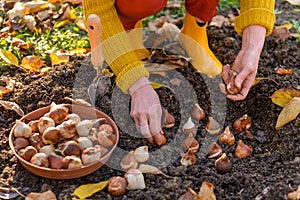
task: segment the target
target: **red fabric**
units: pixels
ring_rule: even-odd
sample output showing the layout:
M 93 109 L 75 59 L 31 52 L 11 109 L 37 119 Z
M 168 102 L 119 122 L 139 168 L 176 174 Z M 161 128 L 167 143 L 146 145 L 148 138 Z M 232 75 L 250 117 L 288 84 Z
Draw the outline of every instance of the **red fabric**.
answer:
M 187 11 L 187 12 L 203 21 L 210 21 L 217 13 L 217 6 L 219 2 L 219 0 L 186 0 L 185 3 L 185 7 Z
M 120 19 L 125 29 L 128 30 L 133 29 L 137 21 L 149 16 L 153 15 L 161 11 L 167 4 L 168 0 L 115 0 L 115 6 L 117 10 Z M 192 15 L 204 21 L 210 21 L 217 13 L 217 5 L 220 0 L 185 0 L 185 6 L 187 11 Z
M 140 20 L 144 18 L 155 14 L 161 11 L 166 5 L 168 0 L 116 0 L 115 2 L 115 6 L 117 10 L 120 19 L 126 31 L 134 28 L 135 24 Z

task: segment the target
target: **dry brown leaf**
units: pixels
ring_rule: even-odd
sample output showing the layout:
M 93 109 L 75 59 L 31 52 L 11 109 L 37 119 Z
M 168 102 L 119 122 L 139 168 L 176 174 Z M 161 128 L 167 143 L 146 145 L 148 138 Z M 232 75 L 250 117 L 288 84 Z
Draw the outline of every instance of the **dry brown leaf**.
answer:
M 278 117 L 276 125 L 276 130 L 279 130 L 281 127 L 297 118 L 297 117 L 300 112 L 300 97 L 293 97 L 284 107 Z
M 277 37 L 282 40 L 283 40 L 283 41 L 287 39 L 291 34 L 289 30 L 292 28 L 292 24 L 291 23 L 288 23 L 281 25 L 273 28 L 273 30 L 271 34 L 273 36 Z
M 288 194 L 288 199 L 291 200 L 299 200 L 300 198 L 300 185 L 299 185 L 297 190 L 293 192 L 289 193 Z
M 33 72 L 41 69 L 42 65 L 43 65 L 44 61 L 43 62 L 39 56 L 27 56 L 23 58 L 21 62 L 21 66 L 26 69 L 30 72 Z
M 15 111 L 17 114 L 23 117 L 24 116 L 24 112 L 23 111 L 18 104 L 15 104 L 17 103 L 1 100 L 0 101 L 0 105 L 1 105 L 6 109 Z
M 5 82 L 6 86 L 5 87 L 1 86 L 0 87 L 0 96 L 4 95 L 13 91 L 14 87 L 16 83 L 14 80 L 9 77 L 5 77 L 0 80 L 1 81 Z
M 300 97 L 300 91 L 298 90 L 287 88 L 283 89 L 280 89 L 274 92 L 271 97 L 273 103 L 282 107 L 283 107 L 294 97 Z
M 77 26 L 78 27 L 82 30 L 87 31 L 87 29 L 85 25 L 85 20 L 82 16 L 80 17 L 76 17 L 75 23 Z
M 221 28 L 223 25 L 225 21 L 225 17 L 221 15 L 217 15 L 214 17 L 213 18 L 209 24 L 211 26 L 215 26 Z
M 214 185 L 212 183 L 205 181 L 204 181 L 201 186 L 199 193 L 199 197 L 203 200 L 216 200 L 216 197 L 214 193 Z
M 146 173 L 151 174 L 158 174 L 162 175 L 167 178 L 174 178 L 164 173 L 160 170 L 154 166 L 146 164 L 140 164 L 139 168 L 138 169 L 143 173 L 148 174 Z
M 52 68 L 55 65 L 60 65 L 58 64 L 69 62 L 69 55 L 61 53 L 51 53 L 51 58 Z
M 198 195 L 192 188 L 188 188 L 188 191 L 186 193 L 181 196 L 180 197 L 178 200 L 201 200 L 201 199 Z
M 47 200 L 56 200 L 56 195 L 50 190 L 47 191 L 42 193 L 34 193 L 32 192 L 27 195 L 25 199 L 26 200 L 42 200 L 40 199 Z
M 282 65 L 277 71 L 277 74 L 282 75 L 293 74 L 293 70 L 289 69 L 285 69 Z
M 152 63 L 154 64 L 151 63 L 151 65 L 147 65 L 146 68 L 149 73 L 160 72 L 165 72 L 177 69 L 177 68 L 181 68 L 180 67 L 179 65 L 169 64 L 156 64 Z
M 252 86 L 257 85 L 259 83 L 261 82 L 259 81 L 265 80 L 269 80 L 273 81 L 276 85 L 279 85 L 279 83 L 275 81 L 275 80 L 271 78 L 257 77 L 257 79 L 256 77 Z

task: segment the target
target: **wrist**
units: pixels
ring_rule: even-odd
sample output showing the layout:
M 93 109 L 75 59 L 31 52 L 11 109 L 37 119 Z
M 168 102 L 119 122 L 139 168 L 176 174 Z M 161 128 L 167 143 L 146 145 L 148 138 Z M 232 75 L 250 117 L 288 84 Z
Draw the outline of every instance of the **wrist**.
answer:
M 250 51 L 255 52 L 260 54 L 260 53 L 262 50 L 264 44 L 266 31 L 266 28 L 262 26 L 258 25 L 250 25 L 243 30 L 242 47 L 242 51 Z
M 150 85 L 150 83 L 148 79 L 149 78 L 143 77 L 139 79 L 132 84 L 128 89 L 128 93 L 131 95 L 137 90 L 143 86 L 148 85 Z

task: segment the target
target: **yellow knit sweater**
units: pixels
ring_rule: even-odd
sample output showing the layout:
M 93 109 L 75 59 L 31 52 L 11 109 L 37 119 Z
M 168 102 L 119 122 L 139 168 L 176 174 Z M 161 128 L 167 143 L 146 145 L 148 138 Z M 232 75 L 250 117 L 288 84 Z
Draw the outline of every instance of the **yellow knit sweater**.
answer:
M 250 25 L 260 25 L 266 28 L 266 35 L 269 35 L 272 31 L 275 20 L 274 8 L 275 6 L 275 0 L 240 0 L 240 15 L 236 18 L 235 25 L 235 30 L 238 34 L 242 35 L 243 29 Z
M 104 58 L 110 66 L 117 77 L 116 82 L 118 86 L 124 93 L 128 93 L 128 89 L 134 82 L 143 77 L 148 77 L 149 75 L 142 62 L 140 62 L 135 54 L 124 29 L 118 17 L 116 10 L 114 6 L 115 0 L 83 0 L 84 9 L 86 18 L 91 14 L 97 14 L 100 18 L 102 25 L 102 29 L 103 45 L 102 43 Z M 271 0 L 259 1 L 261 0 L 240 0 L 240 16 L 236 17 L 235 29 L 238 34 L 242 34 L 244 28 L 254 24 L 264 26 L 267 30 L 267 36 L 271 33 L 275 19 L 274 11 L 275 1 Z

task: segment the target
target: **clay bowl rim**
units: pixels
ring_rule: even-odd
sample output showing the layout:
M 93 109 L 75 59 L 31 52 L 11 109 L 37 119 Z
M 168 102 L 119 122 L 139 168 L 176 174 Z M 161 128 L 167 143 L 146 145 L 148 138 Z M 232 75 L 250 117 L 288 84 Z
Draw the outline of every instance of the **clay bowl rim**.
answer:
M 117 126 L 113 120 L 109 116 L 103 112 L 95 108 L 81 105 L 71 104 L 60 104 L 65 105 L 73 112 L 73 108 L 79 109 L 80 108 L 88 109 L 95 112 L 96 118 L 102 117 L 106 119 L 106 122 L 112 126 L 114 130 L 114 134 L 116 134 L 117 138 L 116 142 L 103 157 L 101 157 L 99 161 L 95 162 L 85 165 L 80 168 L 76 169 L 54 169 L 42 167 L 32 164 L 24 159 L 20 156 L 18 154 L 15 150 L 13 143 L 14 137 L 13 131 L 15 127 L 15 125 L 12 127 L 9 136 L 9 145 L 14 154 L 23 166 L 27 170 L 36 175 L 41 176 L 46 178 L 57 179 L 69 179 L 82 177 L 86 175 L 90 174 L 101 168 L 107 161 L 111 156 L 111 155 L 117 146 L 119 141 L 119 131 Z M 24 122 L 24 121 L 28 123 L 28 121 L 37 120 L 33 118 L 28 118 L 35 113 L 43 112 L 42 116 L 43 115 L 50 110 L 50 105 L 35 110 L 23 116 L 20 121 Z M 74 174 L 70 176 L 58 176 L 57 172 L 58 174 L 65 173 L 70 173 Z M 83 170 L 87 170 L 87 172 L 76 174 L 78 171 L 82 172 Z M 88 119 L 86 116 L 80 119 Z M 31 170 L 36 168 L 36 171 Z M 48 175 L 43 175 L 46 173 Z M 79 115 L 81 118 L 80 114 Z

